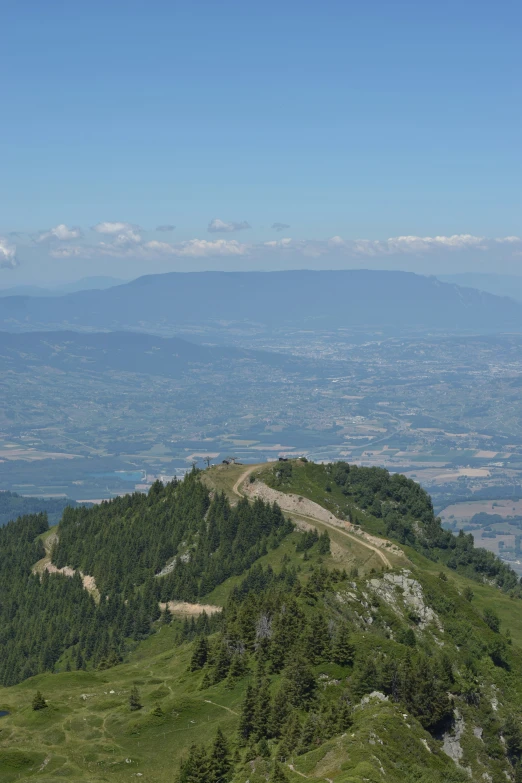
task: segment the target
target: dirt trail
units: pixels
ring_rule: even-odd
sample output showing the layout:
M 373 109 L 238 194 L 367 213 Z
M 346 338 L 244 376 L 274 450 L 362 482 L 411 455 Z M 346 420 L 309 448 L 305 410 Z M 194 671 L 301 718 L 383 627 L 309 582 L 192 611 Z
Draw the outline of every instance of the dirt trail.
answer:
M 269 502 L 277 502 L 281 509 L 300 518 L 327 526 L 375 553 L 388 569 L 393 567 L 387 555 L 381 550 L 384 546 L 395 554 L 401 555 L 402 551 L 386 540 L 375 537 L 361 531 L 355 532 L 348 532 L 346 528 L 352 526 L 349 522 L 337 518 L 326 509 L 313 501 L 293 494 L 287 494 L 271 488 L 259 481 L 244 487 L 242 485 L 246 479 L 258 466 L 254 465 L 245 470 L 233 486 L 233 492 L 240 497 L 259 498 Z
M 218 704 L 210 700 L 206 699 L 202 700 L 206 703 L 208 703 L 221 708 L 235 715 L 239 715 L 240 714 L 230 708 L 220 704 Z
M 292 764 L 288 764 L 289 769 L 296 774 L 304 778 L 308 778 L 308 776 L 301 772 L 295 769 L 294 765 Z
M 243 471 L 238 479 L 235 483 L 232 490 L 236 495 L 240 497 L 244 497 L 244 493 L 240 492 L 240 486 L 245 480 L 259 465 L 254 465 L 247 468 Z
M 33 573 L 37 573 L 41 574 L 45 571 L 52 573 L 59 573 L 68 577 L 73 577 L 75 573 L 74 569 L 68 566 L 64 566 L 63 568 L 59 568 L 51 562 L 51 555 L 53 546 L 58 542 L 58 534 L 54 532 L 43 539 L 43 543 L 46 555 L 32 567 Z M 96 585 L 95 578 L 80 571 L 80 575 L 82 579 L 83 586 L 93 597 L 98 604 L 100 597 L 99 592 Z

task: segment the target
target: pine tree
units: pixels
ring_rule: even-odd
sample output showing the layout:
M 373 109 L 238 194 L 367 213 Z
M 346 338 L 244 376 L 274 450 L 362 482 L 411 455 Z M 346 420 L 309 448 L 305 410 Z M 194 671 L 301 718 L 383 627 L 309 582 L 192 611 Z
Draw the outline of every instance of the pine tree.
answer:
M 352 710 L 348 698 L 342 696 L 340 700 L 337 716 L 337 732 L 344 732 L 352 726 L 353 720 Z
M 37 711 L 44 709 L 48 707 L 48 705 L 45 699 L 40 691 L 37 691 L 32 701 L 32 710 Z
M 213 671 L 212 675 L 214 684 L 219 682 L 226 678 L 230 666 L 231 658 L 230 652 L 226 643 L 223 639 L 219 646 L 215 662 L 213 667 Z
M 284 672 L 284 680 L 288 690 L 290 704 L 295 707 L 301 708 L 305 708 L 314 697 L 317 687 L 317 682 L 311 668 L 307 662 L 303 657 L 296 655 L 289 663 Z
M 278 755 L 282 758 L 289 758 L 299 743 L 301 735 L 301 726 L 298 713 L 294 711 L 290 714 L 282 734 L 282 740 L 279 749 Z
M 254 737 L 257 741 L 268 736 L 268 728 L 270 716 L 271 697 L 270 690 L 270 683 L 267 678 L 259 685 L 256 696 L 256 703 L 254 717 Z
M 167 602 L 165 606 L 165 610 L 162 614 L 162 624 L 166 625 L 170 625 L 172 622 L 172 614 L 170 610 Z
M 272 737 L 280 737 L 282 729 L 287 719 L 290 707 L 288 688 L 283 684 L 277 692 L 272 705 L 269 724 L 269 735 Z
M 232 772 L 232 761 L 229 746 L 225 737 L 220 727 L 218 727 L 216 735 L 210 755 L 210 779 L 211 783 L 227 783 L 230 779 Z
M 270 749 L 267 741 L 265 737 L 262 737 L 258 743 L 257 749 L 258 751 L 258 755 L 265 759 L 270 758 Z
M 332 648 L 332 660 L 336 663 L 342 666 L 350 665 L 353 661 L 354 655 L 354 647 L 350 640 L 350 628 L 347 622 L 342 622 L 337 630 Z
M 248 685 L 247 687 L 240 718 L 239 727 L 238 731 L 240 743 L 244 746 L 250 738 L 254 730 L 254 723 L 256 707 L 256 692 L 252 685 Z
M 285 773 L 283 768 L 281 764 L 276 761 L 270 778 L 271 783 L 289 783 L 289 779 Z
M 327 531 L 324 531 L 319 537 L 318 550 L 321 555 L 329 555 L 331 551 L 331 544 L 330 537 Z
M 177 783 L 209 783 L 210 777 L 209 760 L 207 752 L 203 746 L 193 744 L 190 749 L 188 758 L 180 763 L 180 772 L 177 779 Z
M 233 688 L 235 685 L 237 680 L 241 678 L 245 673 L 247 668 L 246 659 L 246 654 L 241 655 L 236 653 L 232 657 L 227 677 L 226 688 Z
M 361 669 L 357 673 L 355 680 L 354 686 L 355 693 L 360 697 L 370 693 L 379 687 L 379 674 L 374 660 L 371 656 L 364 663 Z
M 297 752 L 300 755 L 305 753 L 312 749 L 318 737 L 319 727 L 320 729 L 318 715 L 311 713 L 307 717 L 302 732 L 300 741 Z
M 325 659 L 329 660 L 330 642 L 327 623 L 322 613 L 316 613 L 311 617 L 309 628 L 306 639 L 306 655 L 308 659 L 312 664 L 316 664 Z
M 140 698 L 140 694 L 138 689 L 135 684 L 131 689 L 129 696 L 129 707 L 131 711 L 136 711 L 142 709 L 142 706 Z
M 208 649 L 208 641 L 206 636 L 202 636 L 196 641 L 189 668 L 192 672 L 203 668 L 207 662 L 209 650 Z

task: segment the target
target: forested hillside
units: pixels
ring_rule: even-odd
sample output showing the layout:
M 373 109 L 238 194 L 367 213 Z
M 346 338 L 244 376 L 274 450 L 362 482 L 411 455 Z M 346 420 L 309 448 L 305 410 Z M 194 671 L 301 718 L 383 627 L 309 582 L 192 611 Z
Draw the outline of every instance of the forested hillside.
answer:
M 213 500 L 195 471 L 182 482 L 175 481 L 165 486 L 157 482 L 147 495 L 136 493 L 90 508 L 66 508 L 52 554 L 53 564 L 59 568 L 67 566 L 75 571 L 74 578 L 58 573 L 32 573 L 32 566 L 46 554 L 38 535 L 49 530 L 46 514 L 24 517 L 0 530 L 0 584 L 2 599 L 0 603 L 0 682 L 7 686 L 43 671 L 52 671 L 59 662 L 62 667 L 81 669 L 112 665 L 122 660 L 134 643 L 147 637 L 160 616 L 159 601 L 196 600 L 234 574 L 241 574 L 270 547 L 274 547 L 293 529 L 278 509 L 262 503 L 251 505 L 245 500 L 234 508 L 219 494 Z M 93 577 L 100 600 L 83 588 L 81 573 Z M 159 580 L 157 575 L 170 560 L 173 569 Z
M 522 629 L 517 585 L 500 568 L 492 577 L 472 548 L 440 531 L 428 497 L 413 481 L 340 463 L 330 467 L 294 462 L 253 469 L 219 466 L 203 474 L 194 470 L 182 483 L 155 484 L 148 495 L 129 495 L 90 509 L 67 509 L 58 530 L 49 531 L 45 514 L 22 518 L 0 530 L 0 658 L 4 685 L 20 684 L 0 690 L 0 707 L 11 713 L 0 725 L 0 777 L 8 783 L 23 780 L 123 781 L 135 775 L 161 783 L 253 783 L 327 779 L 336 783 L 442 783 L 522 781 Z M 241 481 L 259 483 L 263 478 L 281 490 L 310 498 L 375 534 L 388 532 L 405 550 L 393 568 L 325 521 L 293 513 L 291 522 L 276 504 L 242 498 Z M 189 601 L 194 613 L 183 620 L 164 605 L 169 601 Z M 223 605 L 223 611 L 207 616 L 196 604 Z M 50 560 L 65 573 L 46 573 Z M 93 579 L 97 590 L 84 588 L 87 575 Z

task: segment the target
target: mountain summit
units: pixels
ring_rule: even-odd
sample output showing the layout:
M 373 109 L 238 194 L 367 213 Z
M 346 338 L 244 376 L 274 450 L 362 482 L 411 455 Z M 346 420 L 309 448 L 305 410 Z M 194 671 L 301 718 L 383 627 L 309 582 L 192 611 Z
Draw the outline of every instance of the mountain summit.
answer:
M 173 273 L 145 276 L 107 290 L 89 290 L 58 297 L 7 297 L 0 300 L 0 328 L 13 331 L 41 328 L 140 329 L 165 332 L 182 326 L 227 323 L 255 324 L 268 328 L 292 327 L 323 329 L 346 327 L 365 327 L 384 330 L 407 329 L 479 330 L 485 332 L 520 330 L 522 323 L 522 304 L 509 299 L 407 272 L 356 270 L 339 271 L 231 272 Z

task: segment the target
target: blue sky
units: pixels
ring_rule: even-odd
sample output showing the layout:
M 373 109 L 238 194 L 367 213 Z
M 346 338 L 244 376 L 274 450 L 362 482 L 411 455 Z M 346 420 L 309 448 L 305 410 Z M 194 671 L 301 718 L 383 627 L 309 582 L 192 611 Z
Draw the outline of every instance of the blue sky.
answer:
M 2 85 L 0 232 L 0 286 L 23 281 L 67 280 L 100 272 L 124 277 L 172 269 L 378 266 L 431 272 L 465 270 L 518 272 L 522 259 L 521 225 L 522 189 L 522 59 L 520 43 L 521 2 L 384 2 L 380 0 L 301 2 L 217 2 L 101 1 L 3 0 Z M 177 228 L 157 232 L 158 225 Z

